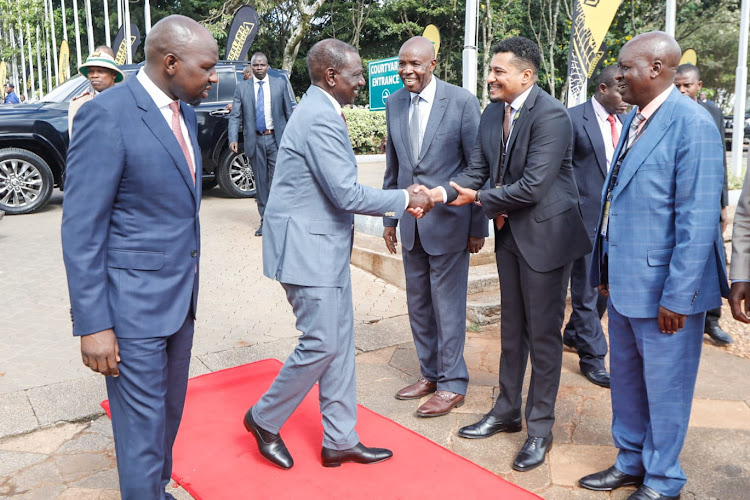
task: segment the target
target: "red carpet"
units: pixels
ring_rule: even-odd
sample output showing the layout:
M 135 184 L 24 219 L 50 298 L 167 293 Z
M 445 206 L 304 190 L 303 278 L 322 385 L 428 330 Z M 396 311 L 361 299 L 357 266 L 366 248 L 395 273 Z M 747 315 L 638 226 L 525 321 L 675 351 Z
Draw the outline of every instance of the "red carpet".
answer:
M 316 386 L 284 426 L 281 433 L 295 461 L 294 467 L 287 471 L 279 469 L 260 456 L 254 438 L 244 430 L 242 420 L 246 411 L 270 385 L 281 367 L 280 361 L 268 359 L 190 379 L 184 416 L 174 449 L 173 479 L 199 500 L 257 499 L 346 499 L 447 499 L 496 498 L 506 500 L 535 499 L 539 497 L 503 479 L 402 426 L 363 407 L 359 406 L 357 432 L 365 445 L 389 448 L 395 452 L 392 459 L 376 465 L 344 464 L 338 468 L 324 468 L 320 463 L 322 427 Z M 102 405 L 109 411 L 106 400 Z

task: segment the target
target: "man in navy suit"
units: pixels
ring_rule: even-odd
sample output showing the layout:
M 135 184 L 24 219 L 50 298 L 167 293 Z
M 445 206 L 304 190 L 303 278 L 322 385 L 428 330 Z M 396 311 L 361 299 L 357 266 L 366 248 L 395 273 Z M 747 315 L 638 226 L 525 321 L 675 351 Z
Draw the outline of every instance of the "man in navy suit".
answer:
M 448 414 L 453 408 L 463 404 L 469 378 L 463 355 L 466 325 L 466 303 L 469 254 L 480 250 L 488 233 L 488 220 L 478 206 L 453 207 L 438 204 L 426 218 L 417 219 L 407 214 L 400 220 L 384 218 L 384 239 L 390 253 L 396 253 L 396 224 L 400 227 L 409 317 L 422 375 L 416 382 L 397 392 L 396 399 L 417 399 L 434 392 L 433 397 L 417 409 L 417 416 L 432 417 Z M 434 45 L 426 38 L 419 36 L 405 42 L 399 52 L 399 74 L 405 85 L 386 100 L 387 139 L 384 189 L 405 188 L 412 184 L 437 185 L 448 181 L 466 167 L 476 138 L 480 115 L 478 100 L 466 90 L 439 80 L 433 74 L 436 63 Z
M 312 83 L 291 119 L 280 146 L 279 165 L 266 213 L 266 233 L 263 240 L 264 275 L 280 282 L 297 319 L 297 327 L 301 332 L 300 343 L 289 357 L 271 386 L 255 405 L 246 412 L 243 424 L 253 435 L 262 456 L 283 469 L 292 468 L 293 460 L 280 435 L 280 429 L 315 384 L 319 382 L 319 398 L 323 427 L 321 458 L 323 467 L 339 467 L 343 461 L 369 464 L 384 461 L 392 456 L 391 450 L 365 447 L 360 441 L 355 426 L 357 421 L 352 293 L 350 273 L 350 258 L 353 239 L 353 213 L 399 218 L 409 208 L 419 217 L 432 207 L 429 197 L 413 190 L 377 190 L 357 183 L 357 166 L 341 106 L 353 103 L 359 89 L 364 85 L 361 60 L 355 48 L 337 39 L 327 39 L 317 43 L 307 53 L 307 65 Z
M 592 243 L 601 206 L 601 190 L 612 160 L 613 153 L 621 134 L 622 126 L 618 115 L 626 111 L 628 105 L 623 102 L 614 77 L 617 70 L 616 66 L 609 66 L 601 71 L 597 79 L 597 91 L 589 101 L 568 110 L 573 126 L 573 157 L 572 161 L 584 223 Z M 605 357 L 607 353 L 607 343 L 600 321 L 606 309 L 606 298 L 590 285 L 589 274 L 591 252 L 573 262 L 571 273 L 571 296 L 572 312 L 563 334 L 564 344 L 577 350 L 581 372 L 590 382 L 603 387 L 610 387 L 610 376 L 605 367 Z
M 611 369 L 612 427 L 613 440 L 619 451 L 615 466 L 580 479 L 581 487 L 604 492 L 628 485 L 640 486 L 629 500 L 677 500 L 687 479 L 678 462 L 686 434 L 701 352 L 705 311 L 721 305 L 721 295 L 728 293 L 722 237 L 718 225 L 723 174 L 721 138 L 709 114 L 696 103 L 683 97 L 674 86 L 674 77 L 682 52 L 674 38 L 662 32 L 650 32 L 635 37 L 619 51 L 617 80 L 623 99 L 636 107 L 624 121 L 624 132 L 613 157 L 614 163 L 605 182 L 591 273 L 592 284 L 609 296 L 608 311 Z
M 675 77 L 675 85 L 681 93 L 697 102 L 710 114 L 722 138 L 722 146 L 725 152 L 726 143 L 724 139 L 725 135 L 725 125 L 722 111 L 711 101 L 697 99 L 698 91 L 702 88 L 703 82 L 701 81 L 699 68 L 691 64 L 682 64 L 677 69 Z M 721 306 L 707 311 L 704 332 L 718 344 L 729 344 L 733 342 L 731 336 L 721 328 L 719 321 L 721 314 Z M 720 225 L 722 234 L 726 228 L 727 222 L 728 190 L 728 176 L 725 153 L 724 158 L 724 183 L 720 202 L 721 210 Z
M 252 166 L 256 187 L 256 201 L 261 220 L 261 225 L 256 232 L 255 236 L 261 236 L 263 219 L 275 169 L 278 148 L 287 122 L 296 104 L 292 100 L 287 89 L 288 81 L 285 77 L 267 74 L 269 66 L 266 55 L 257 51 L 252 57 L 250 65 L 253 77 L 237 85 L 228 124 L 228 138 L 232 152 L 238 153 L 238 136 L 240 124 L 243 124 L 243 143 L 244 151 Z
M 73 319 L 73 333 L 81 339 L 82 359 L 91 369 L 105 375 L 110 404 L 122 498 L 126 500 L 165 500 L 174 498 L 164 490 L 171 477 L 173 445 L 181 419 L 187 384 L 199 282 L 201 159 L 194 111 L 185 103 L 198 104 L 217 81 L 218 48 L 211 34 L 196 22 L 184 16 L 169 16 L 154 25 L 145 42 L 146 65 L 135 75 L 81 108 L 74 118 L 75 133 L 68 152 L 66 186 L 63 208 L 62 241 Z

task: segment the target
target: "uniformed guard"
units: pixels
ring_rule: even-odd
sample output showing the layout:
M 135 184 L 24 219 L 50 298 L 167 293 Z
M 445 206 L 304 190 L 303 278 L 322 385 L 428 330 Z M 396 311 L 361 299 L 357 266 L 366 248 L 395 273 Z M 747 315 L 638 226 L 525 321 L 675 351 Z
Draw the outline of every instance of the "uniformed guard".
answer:
M 75 97 L 70 103 L 68 115 L 68 125 L 69 135 L 72 135 L 72 131 L 73 117 L 81 106 L 95 97 L 98 93 L 110 88 L 124 79 L 124 74 L 117 66 L 113 57 L 103 50 L 97 50 L 90 55 L 84 64 L 79 67 L 79 72 L 90 81 L 90 88 L 81 94 Z

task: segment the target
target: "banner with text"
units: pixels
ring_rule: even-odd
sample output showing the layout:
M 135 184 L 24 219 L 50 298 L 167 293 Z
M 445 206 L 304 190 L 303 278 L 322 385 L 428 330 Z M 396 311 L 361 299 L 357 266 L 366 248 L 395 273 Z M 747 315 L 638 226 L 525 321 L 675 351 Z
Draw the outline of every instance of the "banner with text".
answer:
M 369 107 L 370 111 L 384 110 L 387 97 L 394 92 L 403 87 L 403 83 L 398 75 L 398 57 L 392 57 L 390 58 L 372 61 L 368 65 L 369 87 Z
M 68 43 L 65 39 L 61 41 L 59 54 L 58 61 L 59 66 L 58 69 L 59 78 L 58 85 L 66 81 L 70 78 L 70 52 Z
M 251 45 L 258 31 L 258 18 L 255 9 L 246 5 L 236 11 L 235 15 L 228 34 L 225 55 L 225 60 L 242 61 L 246 60 Z
M 118 66 L 126 63 L 127 57 L 128 44 L 125 43 L 125 24 L 123 24 L 117 34 L 113 44 L 113 48 L 115 55 L 115 61 Z M 131 38 L 130 42 L 131 60 L 134 60 L 134 56 L 140 44 L 140 33 L 138 28 L 135 24 L 131 22 L 130 27 Z
M 568 108 L 586 102 L 586 82 L 592 75 L 604 52 L 601 48 L 602 44 L 620 4 L 622 0 L 575 0 L 574 14 L 572 24 L 568 68 L 569 83 L 568 92 Z

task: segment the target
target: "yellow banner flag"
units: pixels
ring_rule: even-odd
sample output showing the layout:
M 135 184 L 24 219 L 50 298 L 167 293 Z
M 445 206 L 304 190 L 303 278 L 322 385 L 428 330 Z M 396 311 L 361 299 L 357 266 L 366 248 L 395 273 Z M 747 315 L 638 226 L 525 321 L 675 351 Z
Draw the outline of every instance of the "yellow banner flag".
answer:
M 431 24 L 424 29 L 423 36 L 432 42 L 434 46 L 435 54 L 436 59 L 440 46 L 440 36 L 438 28 L 435 25 Z
M 600 47 L 622 0 L 574 0 L 574 12 L 572 24 L 568 71 L 569 78 L 568 97 L 568 107 L 583 103 L 586 99 L 585 83 L 592 74 L 603 54 Z
M 70 57 L 69 46 L 66 40 L 62 40 L 60 47 L 60 51 L 58 61 L 59 66 L 58 70 L 59 78 L 58 85 L 66 81 L 70 78 L 70 68 L 69 59 Z
M 2 90 L 0 90 L 0 94 L 4 100 L 5 96 L 5 86 L 7 75 L 7 66 L 5 61 L 0 61 L 0 85 L 2 85 Z

